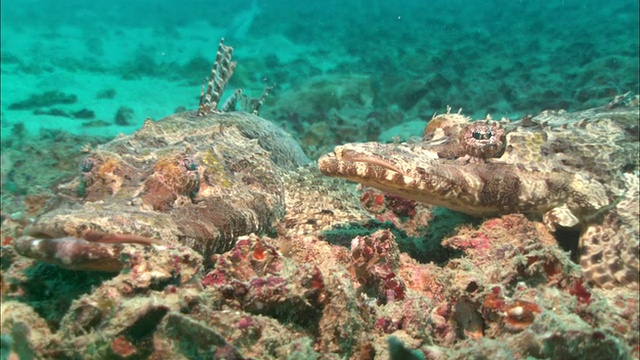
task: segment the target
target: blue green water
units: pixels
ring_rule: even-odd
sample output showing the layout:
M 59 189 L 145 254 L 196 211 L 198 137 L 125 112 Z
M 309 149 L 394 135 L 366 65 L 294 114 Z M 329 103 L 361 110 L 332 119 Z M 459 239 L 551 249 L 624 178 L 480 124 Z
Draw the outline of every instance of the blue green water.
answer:
M 206 74 L 219 37 L 224 36 L 236 49 L 243 77 L 234 79 L 235 85 L 258 89 L 265 83 L 276 82 L 280 88 L 289 88 L 311 77 L 327 74 L 363 74 L 375 81 L 378 107 L 398 106 L 405 112 L 419 105 L 422 112 L 442 111 L 448 104 L 465 108 L 471 112 L 515 116 L 548 108 L 582 108 L 598 104 L 619 93 L 638 88 L 638 2 L 629 0 L 610 1 L 526 1 L 500 0 L 477 3 L 466 1 L 405 1 L 397 3 L 378 1 L 317 1 L 310 4 L 297 1 L 215 1 L 120 1 L 98 2 L 76 1 L 2 1 L 2 112 L 11 121 L 40 121 L 27 111 L 8 111 L 10 104 L 47 90 L 60 90 L 78 96 L 77 109 L 83 106 L 86 87 L 50 80 L 58 72 L 70 71 L 79 83 L 85 74 L 111 74 L 127 80 L 165 79 L 171 82 L 161 89 L 148 90 L 175 95 L 175 103 L 166 104 L 167 111 L 179 106 L 189 106 L 185 93 L 199 90 L 181 88 L 184 83 L 197 85 Z M 26 88 L 21 78 L 35 74 L 39 79 Z M 93 80 L 96 93 L 100 88 L 99 80 Z M 124 82 L 113 86 L 126 87 Z
M 549 108 L 575 110 L 606 104 L 614 95 L 638 91 L 638 2 L 634 0 L 598 1 L 541 1 L 497 0 L 481 2 L 461 1 L 362 1 L 325 0 L 312 2 L 239 0 L 235 1 L 67 1 L 2 1 L 2 145 L 4 153 L 22 153 L 16 141 L 30 136 L 42 137 L 44 132 L 73 134 L 89 141 L 99 137 L 101 142 L 122 132 L 131 134 L 149 117 L 156 120 L 180 110 L 196 108 L 202 80 L 208 75 L 220 37 L 233 47 L 238 67 L 228 87 L 240 88 L 257 97 L 265 86 L 276 85 L 261 115 L 281 125 L 299 140 L 312 157 L 339 142 L 373 140 L 419 135 L 419 127 L 436 112 L 446 111 L 447 105 L 480 119 L 489 113 L 495 118 L 506 116 L 514 119 Z M 366 131 L 353 131 L 353 125 L 361 121 Z M 2 163 L 15 164 L 6 154 Z M 348 130 L 336 118 L 352 126 Z

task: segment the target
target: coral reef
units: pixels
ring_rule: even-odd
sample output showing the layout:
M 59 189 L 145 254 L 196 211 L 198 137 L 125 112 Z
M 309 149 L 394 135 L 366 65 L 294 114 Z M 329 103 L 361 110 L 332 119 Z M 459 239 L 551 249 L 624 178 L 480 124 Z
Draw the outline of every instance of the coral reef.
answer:
M 22 130 L 17 126 L 12 130 L 19 132 L 19 137 L 2 139 L 2 153 L 5 162 L 2 167 L 3 179 L 1 191 L 6 207 L 19 211 L 24 207 L 21 203 L 22 197 L 26 195 L 36 195 L 41 196 L 46 192 L 50 192 L 61 183 L 77 174 L 79 164 L 84 155 L 82 151 L 83 147 L 105 143 L 107 139 L 100 136 L 91 137 L 75 135 L 60 131 L 41 131 L 37 134 L 32 134 Z
M 75 111 L 69 112 L 65 110 L 57 108 L 44 109 L 37 109 L 33 110 L 33 115 L 45 115 L 63 117 L 67 118 L 82 119 L 93 119 L 95 116 L 95 112 L 91 110 L 85 108 Z
M 112 88 L 106 88 L 106 89 L 98 91 L 96 94 L 96 98 L 99 99 L 111 99 L 115 98 L 116 94 L 117 94 L 117 90 Z
M 449 113 L 434 119 L 422 143 L 345 145 L 317 164 L 310 163 L 296 142 L 277 126 L 251 113 L 228 112 L 233 106 L 217 106 L 229 75 L 231 49 L 221 43 L 216 63 L 198 111 L 177 113 L 159 121 L 147 120 L 141 130 L 84 151 L 83 160 L 74 158 L 77 176 L 56 186 L 54 191 L 33 191 L 19 201 L 25 214 L 2 213 L 1 283 L 3 356 L 63 359 L 185 359 L 189 358 L 262 359 L 374 359 L 563 358 L 624 359 L 640 357 L 637 285 L 638 238 L 637 143 L 629 139 L 630 118 L 638 109 L 615 105 L 579 113 L 547 112 L 515 124 L 470 123 L 461 115 Z M 430 172 L 440 174 L 449 195 L 438 192 L 440 204 L 487 217 L 479 220 L 452 216 L 426 204 L 422 193 L 438 188 L 435 180 L 410 187 Z M 384 191 L 366 186 L 357 187 L 320 173 L 345 176 Z M 524 189 L 537 191 L 539 203 L 519 192 Z M 422 239 L 409 249 L 400 236 Z M 345 160 L 360 161 L 356 166 L 342 166 Z M 3 174 L 3 183 L 13 179 L 13 174 Z M 464 178 L 467 188 L 455 187 Z
M 72 113 L 72 117 L 78 119 L 91 119 L 95 118 L 95 112 L 91 110 L 84 108 L 79 110 Z
M 325 243 L 320 235 L 302 231 L 303 223 L 282 230 L 277 239 L 252 235 L 240 238 L 229 252 L 214 256 L 209 266 L 203 268 L 203 259 L 189 247 L 127 245 L 122 255 L 126 262 L 120 274 L 74 300 L 53 331 L 44 325 L 33 329 L 25 339 L 18 324 L 37 323 L 42 318 L 20 302 L 11 299 L 3 304 L 3 329 L 11 329 L 12 340 L 24 347 L 13 351 L 62 358 L 86 353 L 96 358 L 108 356 L 153 358 L 207 356 L 224 353 L 243 358 L 280 358 L 295 351 L 313 359 L 321 353 L 324 358 L 348 357 L 353 359 L 388 358 L 387 338 L 391 335 L 424 357 L 433 359 L 500 356 L 546 358 L 570 354 L 586 358 L 624 358 L 638 355 L 637 295 L 621 287 L 613 292 L 591 287 L 585 282 L 581 268 L 570 260 L 546 227 L 521 215 L 507 215 L 486 221 L 477 227 L 460 227 L 443 245 L 461 250 L 465 256 L 448 260 L 446 266 L 420 263 L 399 252 L 395 237 L 388 229 L 353 238 L 351 249 Z M 33 263 L 17 256 L 2 259 L 7 267 L 3 275 L 5 301 L 33 280 L 20 274 Z M 316 212 L 318 220 L 326 215 Z

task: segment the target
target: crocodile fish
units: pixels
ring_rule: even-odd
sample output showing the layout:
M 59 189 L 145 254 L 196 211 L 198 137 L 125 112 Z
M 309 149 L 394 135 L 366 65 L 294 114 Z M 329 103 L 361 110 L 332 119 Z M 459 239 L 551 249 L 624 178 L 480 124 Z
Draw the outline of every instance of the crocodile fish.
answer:
M 356 193 L 343 187 L 340 180 L 323 176 L 303 152 L 298 143 L 278 126 L 257 115 L 269 88 L 257 99 L 248 98 L 238 90 L 223 104 L 219 106 L 220 97 L 236 65 L 231 60 L 232 49 L 221 41 L 211 75 L 203 86 L 198 109 L 172 115 L 158 121 L 147 119 L 141 129 L 130 135 L 123 135 L 88 152 L 79 167 L 79 175 L 71 181 L 59 186 L 57 194 L 64 204 L 36 218 L 13 243 L 17 252 L 23 256 L 75 270 L 120 271 L 132 247 L 141 245 L 161 248 L 168 246 L 188 246 L 208 260 L 215 253 L 221 253 L 231 249 L 239 236 L 271 230 L 285 231 L 289 235 L 309 234 L 329 228 L 339 223 L 367 222 L 371 218 L 359 205 Z M 244 111 L 234 111 L 238 102 Z
M 427 124 L 421 142 L 384 144 L 374 142 L 345 144 L 319 159 L 319 168 L 325 175 L 343 178 L 421 202 L 444 207 L 478 217 L 488 217 L 512 213 L 523 213 L 539 217 L 553 230 L 560 228 L 580 230 L 579 261 L 588 279 L 602 287 L 626 285 L 637 287 L 639 271 L 638 234 L 638 149 L 637 132 L 638 106 L 634 105 L 597 108 L 574 113 L 546 111 L 539 115 L 512 122 L 505 119 L 494 121 L 490 118 L 474 121 L 458 113 L 448 112 L 435 117 Z
M 230 60 L 233 49 L 221 41 L 212 72 L 202 91 L 198 110 L 175 114 L 158 121 L 147 119 L 141 129 L 130 135 L 123 135 L 92 150 L 81 163 L 79 177 L 60 187 L 59 195 L 71 200 L 67 204 L 36 218 L 24 231 L 24 235 L 14 240 L 14 247 L 19 254 L 72 269 L 117 271 L 123 267 L 118 257 L 124 244 L 187 245 L 207 258 L 212 254 L 230 250 L 238 236 L 267 230 L 282 218 L 285 212 L 283 173 L 309 162 L 297 142 L 276 125 L 256 115 L 267 92 L 259 99 L 248 99 L 239 90 L 218 110 L 220 97 L 236 65 Z M 244 112 L 233 112 L 238 101 L 244 103 Z

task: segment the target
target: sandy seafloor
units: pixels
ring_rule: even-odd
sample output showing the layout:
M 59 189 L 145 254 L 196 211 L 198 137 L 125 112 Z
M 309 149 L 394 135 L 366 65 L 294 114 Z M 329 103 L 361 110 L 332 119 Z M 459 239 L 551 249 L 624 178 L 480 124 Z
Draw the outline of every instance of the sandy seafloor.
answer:
M 477 119 L 485 116 L 517 118 L 547 109 L 581 110 L 605 104 L 617 94 L 638 92 L 638 2 L 634 0 L 601 1 L 555 1 L 499 0 L 475 3 L 469 1 L 403 2 L 323 0 L 311 2 L 293 1 L 115 1 L 103 2 L 22 0 L 2 2 L 1 113 L 2 163 L 2 217 L 24 222 L 22 197 L 48 189 L 77 173 L 82 145 L 102 143 L 121 133 L 133 133 L 148 118 L 158 120 L 181 109 L 196 109 L 203 79 L 208 76 L 220 37 L 235 48 L 234 59 L 239 63 L 226 94 L 239 87 L 257 97 L 267 85 L 276 84 L 260 115 L 282 126 L 295 137 L 313 160 L 339 143 L 420 136 L 427 119 L 451 106 Z M 77 98 L 71 103 L 56 102 L 40 105 L 28 99 L 53 91 Z M 116 111 L 123 106 L 134 110 L 126 125 L 115 124 Z M 86 108 L 95 114 L 87 119 L 69 115 Z M 70 116 L 41 114 L 53 111 Z M 16 104 L 27 101 L 24 107 L 16 110 Z

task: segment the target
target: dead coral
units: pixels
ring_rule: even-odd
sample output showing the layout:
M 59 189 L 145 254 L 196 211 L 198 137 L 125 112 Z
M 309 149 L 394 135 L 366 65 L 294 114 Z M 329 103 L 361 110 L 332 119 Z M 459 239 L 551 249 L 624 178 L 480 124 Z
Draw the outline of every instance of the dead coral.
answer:
M 402 280 L 396 275 L 399 264 L 399 251 L 394 237 L 390 231 L 380 230 L 370 236 L 358 236 L 352 240 L 351 249 L 351 253 L 352 259 L 351 268 L 357 280 L 362 286 L 361 291 L 365 292 L 377 298 L 379 302 L 383 303 L 397 301 L 401 301 L 405 298 L 406 286 Z
M 204 278 L 202 282 L 203 286 L 210 286 L 220 291 L 230 306 L 258 314 L 267 314 L 278 317 L 287 322 L 291 321 L 305 325 L 313 324 L 313 318 L 320 315 L 326 298 L 324 281 L 321 271 L 315 266 L 306 263 L 297 267 L 279 253 L 276 248 L 264 239 L 253 235 L 239 239 L 233 249 L 228 253 L 214 256 L 214 267 Z M 306 314 L 300 318 L 299 314 Z

